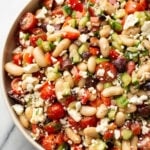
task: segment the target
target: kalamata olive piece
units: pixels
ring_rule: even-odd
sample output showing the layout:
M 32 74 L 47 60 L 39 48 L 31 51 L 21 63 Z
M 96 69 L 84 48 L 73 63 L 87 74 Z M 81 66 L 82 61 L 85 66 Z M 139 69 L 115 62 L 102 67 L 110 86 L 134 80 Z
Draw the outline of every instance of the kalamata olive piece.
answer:
M 119 73 L 123 73 L 126 69 L 127 60 L 123 57 L 118 57 L 118 58 L 112 61 L 112 62 L 116 68 Z
M 137 108 L 137 113 L 141 116 L 145 118 L 146 118 L 150 117 L 150 105 L 139 105 Z
M 63 60 L 61 64 L 61 70 L 67 70 L 72 68 L 73 66 L 73 65 L 70 59 L 65 59 L 67 60 Z
M 90 52 L 86 51 L 87 52 L 83 52 L 82 55 L 83 59 L 87 60 L 90 56 L 91 55 Z
M 87 79 L 86 77 L 85 86 L 88 87 L 96 87 L 97 84 L 99 80 L 95 78 L 89 77 Z
M 144 90 L 147 91 L 145 90 L 150 90 L 150 81 L 147 81 L 147 82 L 141 85 L 140 84 L 140 89 Z

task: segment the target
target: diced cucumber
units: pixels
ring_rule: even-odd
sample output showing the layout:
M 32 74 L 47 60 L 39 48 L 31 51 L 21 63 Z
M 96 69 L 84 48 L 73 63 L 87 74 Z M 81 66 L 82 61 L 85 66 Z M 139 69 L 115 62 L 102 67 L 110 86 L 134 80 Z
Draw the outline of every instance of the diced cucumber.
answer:
M 71 27 L 75 28 L 76 26 L 76 19 L 72 19 L 68 21 L 70 22 L 69 23 Z
M 99 64 L 103 62 L 108 62 L 109 60 L 110 59 L 102 58 L 96 58 L 96 63 Z
M 73 63 L 77 63 L 81 61 L 81 58 L 77 50 L 76 49 L 72 49 L 70 52 L 70 59 L 71 59 Z
M 89 20 L 89 17 L 88 16 L 84 16 L 84 17 L 80 19 L 79 24 L 79 28 L 84 28 Z
M 129 47 L 128 46 L 127 51 L 133 52 L 137 52 L 138 51 L 137 47 Z
M 133 60 L 134 62 L 138 62 L 139 60 L 139 52 L 134 52 L 126 51 L 125 53 L 125 57 L 129 60 Z
M 146 13 L 143 11 L 137 11 L 133 14 L 138 18 L 139 22 L 139 24 L 142 26 L 145 21 L 146 21 L 147 17 Z
M 117 10 L 115 15 L 114 16 L 115 19 L 119 19 L 124 17 L 126 14 L 125 10 L 124 9 L 121 9 Z
M 85 43 L 81 45 L 78 50 L 79 54 L 82 55 L 84 51 L 85 52 L 88 51 L 88 45 L 89 44 Z
M 131 138 L 133 134 L 133 132 L 131 130 L 127 129 L 122 129 L 121 133 L 123 140 L 127 140 L 131 139 Z
M 111 82 L 107 82 L 105 83 L 104 84 L 104 88 L 107 88 L 112 86 L 112 83 Z
M 126 96 L 121 96 L 116 99 L 116 103 L 118 107 L 123 108 L 127 107 L 127 106 L 129 102 Z
M 117 110 L 115 109 L 110 109 L 108 113 L 108 117 L 110 120 L 114 120 L 115 118 L 115 117 Z
M 71 91 L 69 82 L 64 82 L 62 86 L 63 86 L 62 96 L 63 94 L 63 96 L 67 96 L 71 94 Z
M 121 45 L 122 44 L 122 40 L 121 42 L 119 35 L 117 33 L 113 33 L 111 37 L 113 41 L 115 41 L 119 44 Z
M 72 10 L 71 7 L 70 7 L 67 5 L 66 4 L 63 8 L 63 12 L 65 16 L 71 15 L 72 14 Z
M 131 76 L 127 73 L 123 73 L 121 76 L 121 80 L 124 87 L 126 87 L 130 84 L 132 80 Z
M 99 139 L 95 140 L 90 146 L 90 149 L 95 150 L 106 150 L 107 148 L 107 146 L 105 142 Z
M 123 28 L 122 24 L 119 22 L 115 20 L 110 20 L 110 24 L 112 29 L 117 32 L 121 32 Z

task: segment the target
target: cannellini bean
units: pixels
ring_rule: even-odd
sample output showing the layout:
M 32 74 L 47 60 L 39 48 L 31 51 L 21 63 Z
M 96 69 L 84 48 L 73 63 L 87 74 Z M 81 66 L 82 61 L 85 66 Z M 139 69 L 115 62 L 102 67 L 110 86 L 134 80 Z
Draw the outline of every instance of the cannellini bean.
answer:
M 132 38 L 127 35 L 125 35 L 121 34 L 123 35 L 119 35 L 120 39 L 123 44 L 123 45 L 131 47 L 135 45 L 136 44 L 136 40 Z
M 53 57 L 58 57 L 61 53 L 62 51 L 68 49 L 68 48 L 70 45 L 71 41 L 68 39 L 66 38 L 61 41 L 60 42 L 56 47 L 52 54 Z
M 122 143 L 122 150 L 131 150 L 130 145 L 130 141 L 123 140 Z
M 140 28 L 138 27 L 134 27 L 130 28 L 126 29 L 128 30 L 123 30 L 122 34 L 129 35 L 129 36 L 132 35 L 138 34 L 140 32 Z
M 102 104 L 97 108 L 96 117 L 99 118 L 103 118 L 107 115 L 108 111 L 108 107 L 107 109 L 106 105 Z
M 128 104 L 127 108 L 125 110 L 126 113 L 132 113 L 136 111 L 137 109 L 136 105 L 132 104 Z
M 83 131 L 84 135 L 90 137 L 94 138 L 98 138 L 99 136 L 100 135 L 96 132 L 96 128 L 94 127 L 86 127 Z
M 65 131 L 66 134 L 71 141 L 73 141 L 74 144 L 78 144 L 81 143 L 81 137 L 77 134 L 70 128 L 66 128 Z
M 69 71 L 64 71 L 63 75 L 64 79 L 64 81 L 68 82 L 71 88 L 74 86 L 74 82 L 72 77 Z
M 86 80 L 85 78 L 81 78 L 77 84 L 79 88 L 80 86 L 80 88 L 84 87 Z
M 61 38 L 62 34 L 61 32 L 56 32 L 58 33 L 48 34 L 47 40 L 50 41 L 56 41 L 60 36 Z
M 145 39 L 145 40 L 142 41 L 143 46 L 150 51 L 150 41 Z
M 120 127 L 124 124 L 126 117 L 126 115 L 122 112 L 118 112 L 116 115 L 115 119 L 116 125 Z
M 23 68 L 11 62 L 7 62 L 9 63 L 6 63 L 4 67 L 6 71 L 10 74 L 14 76 L 19 76 L 23 74 L 24 72 Z
M 91 146 L 91 142 L 93 138 L 88 136 L 85 136 L 84 140 L 84 144 L 87 148 L 90 144 Z
M 46 67 L 48 65 L 44 55 L 44 52 L 42 51 L 43 50 L 38 47 L 36 47 L 33 51 L 33 55 L 35 59 L 35 62 L 41 67 Z
M 64 80 L 60 78 L 56 80 L 55 86 L 55 90 L 56 96 L 59 102 L 63 97 L 62 96 L 63 86 L 62 86 L 64 82 Z
M 78 64 L 77 68 L 81 71 L 86 71 L 87 69 L 88 68 L 86 63 L 82 62 Z
M 137 150 L 139 148 L 137 147 L 138 141 L 138 137 L 137 136 L 133 136 L 131 140 L 131 150 Z
M 96 86 L 96 88 L 100 93 L 104 88 L 104 87 L 103 83 L 99 82 Z
M 102 37 L 103 38 L 100 38 L 99 42 L 99 46 L 101 50 L 101 53 L 103 57 L 108 57 L 109 55 L 110 48 L 108 40 L 106 38 Z
M 19 116 L 20 123 L 24 126 L 22 127 L 28 128 L 29 126 L 29 122 L 27 118 L 26 118 L 24 114 L 23 114 Z
M 39 66 L 36 64 L 28 64 L 27 66 L 23 67 L 24 72 L 30 74 L 31 74 L 40 70 Z
M 103 37 L 107 38 L 110 34 L 111 29 L 110 25 L 104 25 L 102 29 L 101 29 L 99 33 L 101 37 Z
M 32 117 L 33 110 L 31 106 L 30 106 L 26 108 L 25 111 L 25 116 L 28 120 L 29 122 Z
M 105 97 L 110 97 L 119 95 L 123 94 L 124 90 L 122 87 L 118 86 L 112 86 L 107 88 L 106 88 L 102 91 L 102 95 Z
M 82 106 L 80 111 L 81 115 L 87 116 L 91 116 L 95 115 L 96 111 L 96 108 L 95 107 L 87 106 Z
M 96 68 L 96 57 L 95 56 L 91 56 L 88 60 L 87 64 L 88 70 L 90 73 L 94 73 Z
M 90 93 L 89 96 L 89 101 L 94 101 L 97 97 L 97 93 Z

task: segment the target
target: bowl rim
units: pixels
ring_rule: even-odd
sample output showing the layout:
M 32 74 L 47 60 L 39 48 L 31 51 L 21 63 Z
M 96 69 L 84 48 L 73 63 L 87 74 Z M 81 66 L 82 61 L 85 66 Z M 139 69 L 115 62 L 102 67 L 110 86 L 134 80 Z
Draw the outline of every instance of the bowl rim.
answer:
M 0 70 L 1 72 L 0 77 L 0 81 L 1 93 L 4 101 L 5 101 L 4 103 L 6 104 L 6 108 L 8 111 L 15 125 L 27 140 L 32 145 L 37 149 L 39 150 L 43 150 L 43 148 L 31 137 L 27 131 L 21 124 L 15 113 L 12 108 L 12 106 L 10 102 L 7 94 L 7 90 L 4 88 L 6 87 L 5 82 L 6 79 L 5 74 L 4 65 L 5 63 L 4 54 L 6 50 L 6 48 L 9 42 L 11 36 L 14 32 L 14 28 L 16 30 L 18 23 L 19 20 L 23 14 L 24 13 L 30 10 L 32 10 L 32 6 L 33 6 L 39 2 L 39 0 L 29 0 L 25 5 L 23 8 L 18 14 L 10 28 L 8 33 L 5 39 L 4 46 L 2 48 L 2 53 L 1 51 L 2 56 L 0 57 L 2 57 L 0 61 Z

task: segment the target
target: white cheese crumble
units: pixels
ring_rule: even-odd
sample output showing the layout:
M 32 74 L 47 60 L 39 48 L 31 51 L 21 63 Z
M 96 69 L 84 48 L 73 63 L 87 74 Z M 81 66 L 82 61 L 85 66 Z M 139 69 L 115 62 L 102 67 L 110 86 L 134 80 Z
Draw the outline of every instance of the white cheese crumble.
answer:
M 129 102 L 135 104 L 142 104 L 144 101 L 148 99 L 148 96 L 146 95 L 142 95 L 139 97 L 136 96 L 138 95 L 135 95 L 129 99 Z
M 16 113 L 17 115 L 21 115 L 23 113 L 24 109 L 24 107 L 23 106 L 19 104 L 16 104 L 12 106 L 12 107 Z
M 64 2 L 64 0 L 56 0 L 54 1 L 58 4 L 56 5 L 62 5 Z
M 108 118 L 105 118 L 101 119 L 100 123 L 101 124 L 96 127 L 96 131 L 102 134 L 102 136 L 105 132 L 106 130 L 107 132 L 109 119 Z
M 111 76 L 109 77 L 114 78 L 114 74 L 110 71 L 107 72 L 108 76 Z
M 87 72 L 85 71 L 79 71 L 79 75 L 84 78 L 87 78 L 88 76 Z
M 121 134 L 120 135 L 120 130 L 116 129 L 114 131 L 114 136 L 117 141 L 119 139 Z
M 97 74 L 99 76 L 103 76 L 105 72 L 105 70 L 103 69 L 98 69 Z
M 41 8 L 43 9 L 38 10 L 36 16 L 37 19 L 44 19 L 46 14 L 47 14 L 47 9 L 44 7 Z
M 77 122 L 79 122 L 81 119 L 81 115 L 77 110 L 73 109 L 68 109 L 67 111 L 70 116 Z
M 46 28 L 49 33 L 53 33 L 55 30 L 54 26 L 48 24 L 46 27 Z
M 85 43 L 89 37 L 87 34 L 81 34 L 78 39 L 79 39 L 80 42 Z
M 123 26 L 124 30 L 125 30 L 129 28 L 134 26 L 139 20 L 138 19 L 134 14 L 129 14 L 131 15 L 128 15 L 125 21 L 124 28 Z
M 81 102 L 76 102 L 75 107 L 77 112 L 78 111 L 79 111 L 81 107 Z
M 141 28 L 142 34 L 143 36 L 147 36 L 147 37 L 150 41 L 150 21 L 145 21 L 142 27 Z
M 94 87 L 89 87 L 88 90 L 90 93 L 95 94 L 96 94 L 96 89 L 92 88 Z

